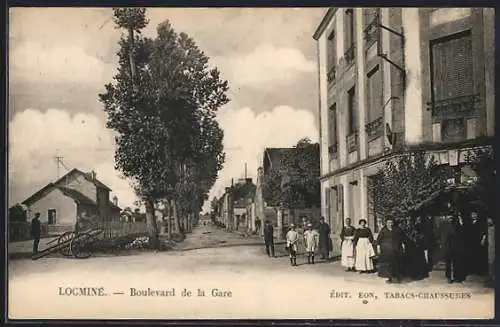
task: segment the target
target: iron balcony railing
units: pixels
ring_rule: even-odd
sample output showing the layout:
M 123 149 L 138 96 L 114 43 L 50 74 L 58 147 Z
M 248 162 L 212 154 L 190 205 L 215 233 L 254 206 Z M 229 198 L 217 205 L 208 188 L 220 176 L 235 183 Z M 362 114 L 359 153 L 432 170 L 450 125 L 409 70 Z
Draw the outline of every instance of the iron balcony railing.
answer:
M 432 110 L 432 116 L 440 118 L 457 118 L 465 116 L 474 115 L 477 109 L 477 105 L 479 101 L 479 94 L 473 95 L 460 96 L 426 103 L 428 104 L 428 110 Z
M 329 83 L 333 83 L 336 79 L 336 66 L 332 66 L 329 71 L 327 75 L 328 84 Z
M 373 139 L 382 136 L 383 134 L 384 127 L 383 123 L 383 119 L 384 118 L 380 117 L 365 125 L 365 129 L 368 137 L 369 139 Z
M 350 64 L 354 61 L 355 55 L 355 45 L 353 44 L 345 51 L 344 56 L 345 60 L 348 66 Z
M 331 144 L 328 148 L 329 154 L 333 156 L 336 156 L 338 152 L 338 147 L 337 143 L 333 143 L 335 144 Z
M 358 142 L 358 133 L 355 133 L 351 134 L 346 137 L 347 149 L 349 153 L 357 150 Z
M 364 30 L 364 36 L 366 47 L 367 48 L 371 46 L 373 44 L 378 41 L 378 37 L 377 20 L 375 17 L 366 27 Z

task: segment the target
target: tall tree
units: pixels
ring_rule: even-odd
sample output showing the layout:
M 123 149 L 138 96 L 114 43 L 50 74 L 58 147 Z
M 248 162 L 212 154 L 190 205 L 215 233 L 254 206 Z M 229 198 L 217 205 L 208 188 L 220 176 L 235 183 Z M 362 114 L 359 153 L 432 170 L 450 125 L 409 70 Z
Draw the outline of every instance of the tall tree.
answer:
M 393 218 L 407 234 L 412 239 L 415 235 L 415 230 L 412 223 L 412 215 L 427 201 L 434 195 L 446 188 L 447 184 L 447 179 L 453 176 L 453 171 L 450 167 L 440 166 L 432 156 L 427 156 L 425 151 L 414 151 L 402 155 L 394 159 L 387 160 L 373 180 L 372 187 L 370 191 L 373 195 L 372 199 L 373 205 L 373 209 L 377 215 L 383 219 Z
M 485 215 L 493 219 L 496 219 L 496 210 L 495 206 L 496 196 L 495 186 L 496 178 L 496 167 L 492 148 L 486 148 L 473 151 L 469 153 L 466 159 L 469 163 L 471 167 L 475 172 L 477 176 L 477 180 L 470 190 L 472 194 L 478 203 L 480 208 Z
M 116 168 L 122 171 L 126 177 L 131 179 L 137 193 L 145 203 L 149 235 L 154 247 L 158 247 L 156 220 L 154 210 L 156 202 L 167 199 L 170 203 L 179 228 L 178 212 L 185 216 L 187 208 L 193 210 L 184 203 L 188 193 L 196 189 L 195 197 L 197 201 L 210 185 L 211 178 L 221 167 L 223 161 L 222 144 L 222 133 L 215 119 L 215 111 L 230 100 L 226 97 L 227 82 L 220 79 L 218 69 L 208 69 L 208 59 L 204 54 L 185 33 L 177 34 L 167 20 L 157 27 L 157 38 L 151 39 L 142 37 L 139 32 L 147 23 L 144 8 L 127 8 L 115 10 L 115 21 L 118 27 L 125 28 L 129 37 L 121 37 L 120 44 L 118 73 L 115 77 L 115 83 L 106 84 L 106 93 L 99 95 L 108 115 L 107 127 L 113 129 L 117 133 L 115 158 Z M 204 161 L 220 163 L 210 170 L 210 178 L 195 178 L 201 166 L 200 151 L 206 148 L 216 149 L 205 153 Z M 205 129 L 213 132 L 207 140 Z M 211 122 L 212 128 L 206 128 L 207 122 Z
M 276 205 L 282 204 L 284 207 L 293 208 L 306 207 L 320 204 L 320 184 L 318 179 L 320 174 L 319 159 L 319 144 L 311 142 L 307 137 L 300 140 L 292 149 L 284 154 L 280 161 L 280 166 L 271 169 L 269 173 L 264 176 L 263 190 L 265 198 L 270 199 L 270 202 Z

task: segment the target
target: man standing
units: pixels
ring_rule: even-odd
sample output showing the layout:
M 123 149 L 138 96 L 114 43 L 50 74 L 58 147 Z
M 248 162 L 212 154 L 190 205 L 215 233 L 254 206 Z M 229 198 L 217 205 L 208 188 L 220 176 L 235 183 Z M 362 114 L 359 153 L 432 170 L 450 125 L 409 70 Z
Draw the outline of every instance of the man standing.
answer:
M 264 232 L 264 236 L 266 251 L 269 257 L 275 257 L 274 248 L 274 230 L 273 226 L 269 220 L 268 219 L 265 223 Z
M 471 224 L 469 227 L 469 243 L 468 245 L 469 268 L 470 266 L 469 273 L 481 276 L 485 275 L 487 271 L 487 250 L 486 245 L 487 231 L 487 227 L 479 218 L 477 212 L 471 212 Z
M 331 249 L 330 246 L 330 231 L 331 233 L 330 226 L 326 223 L 325 222 L 325 218 L 321 216 L 320 221 L 318 228 L 319 236 L 319 251 L 322 259 L 328 259 L 329 257 L 329 253 Z
M 259 218 L 260 217 L 256 217 L 255 224 L 256 229 L 256 233 L 259 234 L 260 232 L 261 226 L 261 222 Z
M 31 224 L 31 236 L 33 239 L 33 253 L 37 253 L 40 240 L 41 230 L 40 222 L 39 217 L 40 217 L 40 213 L 36 213 L 34 218 L 32 219 Z
M 444 242 L 445 256 L 446 270 L 445 274 L 449 283 L 465 281 L 466 276 L 464 264 L 464 234 L 463 221 L 457 216 L 448 216 L 448 223 L 444 232 Z
M 391 219 L 387 219 L 385 225 L 380 232 L 376 240 L 377 246 L 377 251 L 379 254 L 379 277 L 388 277 L 387 283 L 394 283 L 392 282 L 400 283 L 402 276 L 402 259 L 404 239 L 403 233 L 399 228 L 394 226 L 394 221 Z

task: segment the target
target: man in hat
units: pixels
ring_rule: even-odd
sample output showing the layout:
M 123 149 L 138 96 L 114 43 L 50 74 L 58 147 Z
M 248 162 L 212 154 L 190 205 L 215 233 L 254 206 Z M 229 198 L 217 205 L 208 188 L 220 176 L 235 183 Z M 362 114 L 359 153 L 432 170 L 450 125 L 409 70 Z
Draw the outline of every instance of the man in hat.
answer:
M 40 217 L 40 213 L 36 213 L 34 218 L 32 219 L 31 224 L 31 236 L 33 239 L 33 253 L 37 253 L 40 240 L 41 230 L 41 226 L 39 218 Z
M 299 237 L 294 224 L 290 224 L 290 230 L 287 232 L 286 237 L 286 246 L 290 255 L 290 263 L 292 266 L 296 266 L 297 248 L 297 244 Z
M 330 226 L 325 222 L 325 218 L 321 216 L 318 228 L 319 238 L 319 248 L 320 254 L 322 259 L 328 259 L 329 257 L 329 253 L 331 249 L 330 235 L 331 229 L 330 231 Z
M 308 264 L 315 264 L 314 259 L 315 253 L 318 247 L 319 237 L 318 232 L 314 230 L 313 230 L 311 222 L 307 224 L 307 229 L 304 233 L 304 241 L 306 249 L 306 251 L 308 259 Z
M 274 247 L 274 229 L 272 223 L 268 220 L 266 220 L 264 230 L 264 238 L 266 250 L 268 256 L 273 257 L 275 256 Z

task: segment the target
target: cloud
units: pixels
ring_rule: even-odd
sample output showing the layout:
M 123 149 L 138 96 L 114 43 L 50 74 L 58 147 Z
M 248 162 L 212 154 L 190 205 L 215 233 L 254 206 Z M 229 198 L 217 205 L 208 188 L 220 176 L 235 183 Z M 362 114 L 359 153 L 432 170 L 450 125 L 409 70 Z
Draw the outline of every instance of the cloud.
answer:
M 62 45 L 46 46 L 33 41 L 29 41 L 21 44 L 14 48 L 10 54 L 9 71 L 11 82 L 23 80 L 35 81 L 41 83 L 48 83 L 56 81 L 64 83 L 76 83 L 80 85 L 90 85 L 102 88 L 105 81 L 110 81 L 113 74 L 113 65 L 105 63 L 95 57 L 89 55 L 80 47 L 72 45 Z
M 104 122 L 95 116 L 90 114 L 81 113 L 71 116 L 65 111 L 56 109 L 50 109 L 45 112 L 32 109 L 27 109 L 15 115 L 9 124 L 9 205 L 22 201 L 39 189 L 57 178 L 57 166 L 53 156 L 62 156 L 65 164 L 69 169 L 76 168 L 86 171 L 95 170 L 98 178 L 113 190 L 113 195 L 117 195 L 120 206 L 132 205 L 136 198 L 127 180 L 121 179 L 119 172 L 114 170 L 114 140 L 112 132 L 105 128 Z M 61 168 L 61 175 L 66 172 L 67 168 Z
M 299 50 L 294 48 L 276 47 L 269 45 L 260 45 L 251 52 L 239 55 L 235 55 L 230 57 L 215 57 L 211 60 L 216 66 L 220 68 L 224 77 L 228 79 L 231 85 L 241 86 L 266 87 L 271 83 L 287 83 L 296 79 L 300 74 L 307 73 L 313 73 L 316 69 L 316 64 L 312 61 L 308 60 Z
M 221 112 L 218 119 L 224 131 L 224 146 L 226 154 L 226 161 L 223 168 L 219 173 L 219 177 L 210 193 L 210 201 L 214 196 L 221 197 L 225 187 L 230 185 L 232 178 L 236 179 L 244 177 L 244 166 L 247 162 L 247 177 L 255 179 L 258 167 L 262 165 L 262 157 L 265 147 L 290 147 L 294 145 L 303 137 L 308 137 L 314 142 L 318 142 L 318 134 L 313 115 L 310 111 L 298 109 L 287 106 L 277 106 L 271 111 L 255 114 L 249 107 Z M 204 211 L 209 211 L 210 206 L 208 202 L 204 206 Z

